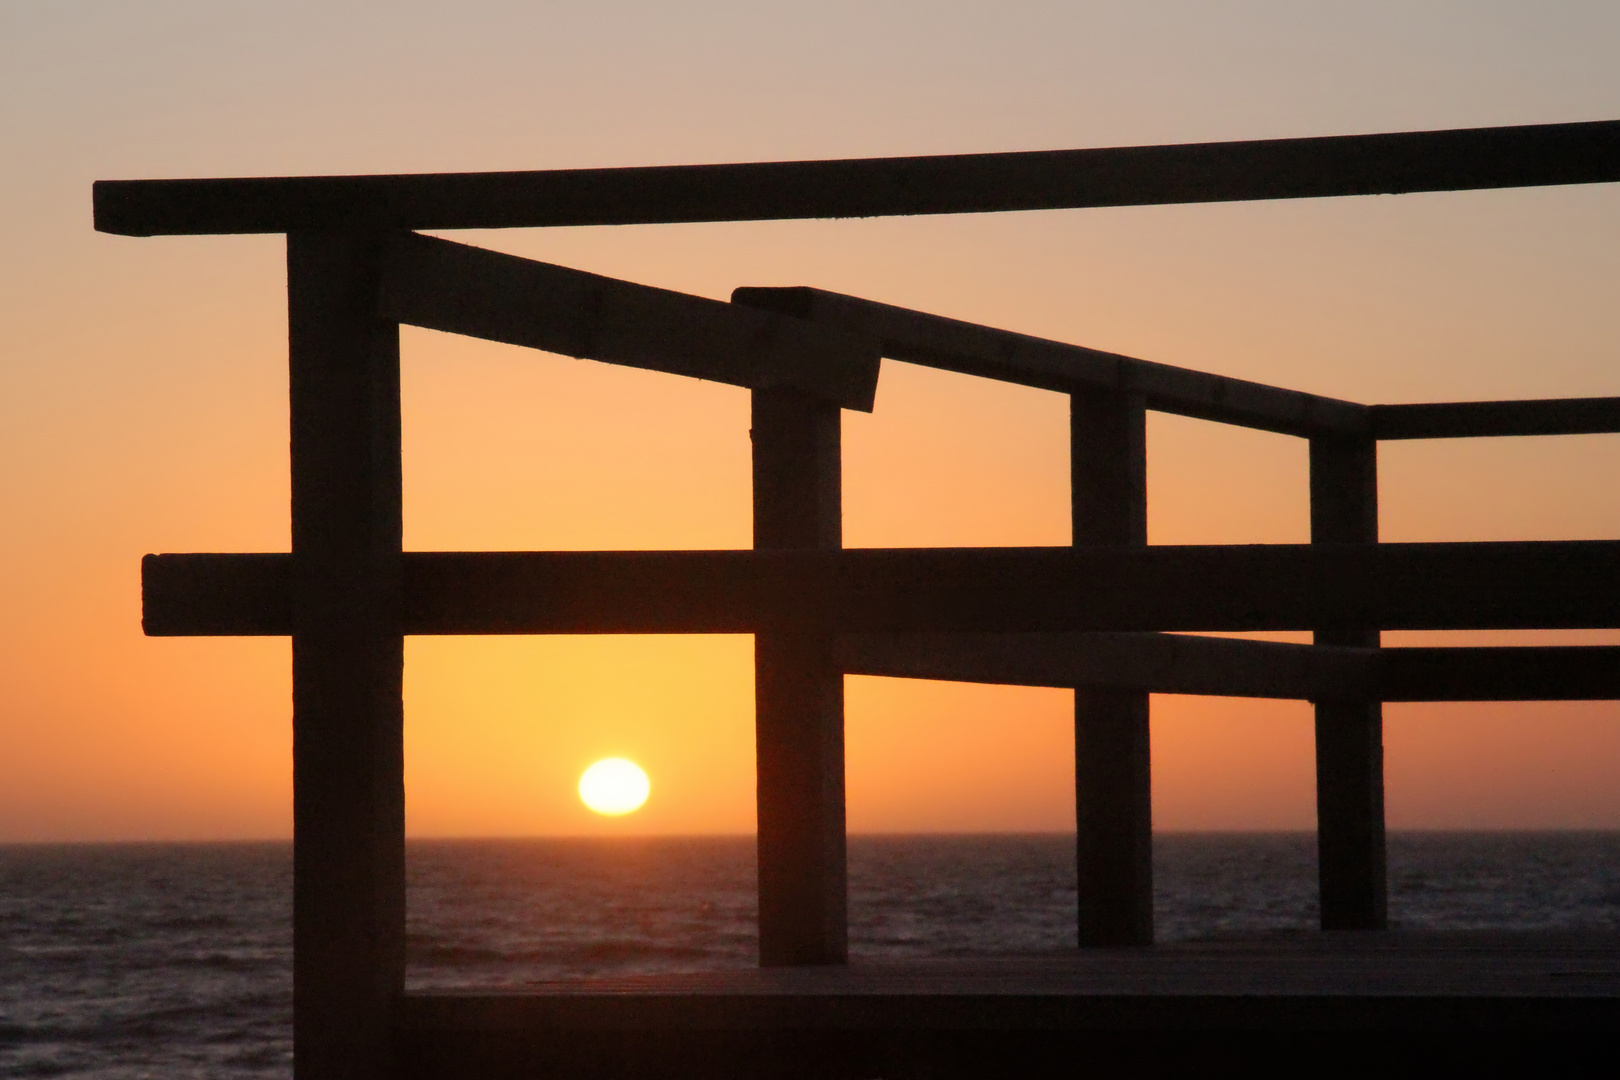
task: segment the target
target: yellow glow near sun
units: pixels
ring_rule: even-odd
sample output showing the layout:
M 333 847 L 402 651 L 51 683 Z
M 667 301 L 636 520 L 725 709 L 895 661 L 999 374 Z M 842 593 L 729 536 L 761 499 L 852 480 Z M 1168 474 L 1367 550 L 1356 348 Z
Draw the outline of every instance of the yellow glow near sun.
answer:
M 585 770 L 580 779 L 578 787 L 580 798 L 588 808 L 597 813 L 612 816 L 628 814 L 640 808 L 647 800 L 650 790 L 650 782 L 645 772 L 633 762 L 622 758 L 609 758 L 597 762 Z

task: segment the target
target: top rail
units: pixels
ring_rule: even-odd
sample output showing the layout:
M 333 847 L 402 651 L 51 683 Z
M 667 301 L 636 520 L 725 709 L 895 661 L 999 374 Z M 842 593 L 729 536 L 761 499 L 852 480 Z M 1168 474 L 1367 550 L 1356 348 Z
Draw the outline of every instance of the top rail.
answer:
M 948 318 L 808 287 L 765 288 L 743 287 L 733 291 L 733 303 L 766 309 L 881 341 L 883 355 L 902 361 L 1064 393 L 1084 385 L 1144 394 L 1150 409 L 1259 429 L 1304 436 L 1327 433 L 1363 435 L 1368 432 L 1367 405 L 1139 359 Z
M 1599 398 L 1545 399 L 1382 405 L 1370 405 L 1368 417 L 1372 436 L 1379 440 L 1391 440 L 1620 433 L 1620 397 Z
M 1595 183 L 1620 181 L 1620 120 L 1578 123 L 1249 141 L 988 154 L 546 171 L 263 178 L 97 181 L 93 195 L 97 230 L 124 235 L 269 233 L 328 228 L 458 229 L 892 216 L 1283 199 Z

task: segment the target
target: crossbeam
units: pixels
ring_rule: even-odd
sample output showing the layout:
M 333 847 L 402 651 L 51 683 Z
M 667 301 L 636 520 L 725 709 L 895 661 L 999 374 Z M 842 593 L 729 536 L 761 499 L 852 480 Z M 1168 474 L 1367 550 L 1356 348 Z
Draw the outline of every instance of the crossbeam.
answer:
M 871 412 L 881 363 L 876 341 L 849 332 L 715 300 L 634 283 L 427 236 L 404 233 L 390 239 L 385 247 L 378 314 L 393 321 L 576 357 L 689 376 L 754 389 L 790 387 L 849 409 Z
M 263 233 L 339 228 L 459 229 L 885 216 L 1240 201 L 1594 183 L 1620 180 L 1620 120 L 1598 122 L 1326 137 L 1015 153 L 553 171 L 222 179 L 99 181 L 94 188 L 95 222 L 99 231 L 129 235 Z
M 1620 646 L 1437 647 L 1351 648 L 1160 633 L 1088 633 L 913 633 L 853 634 L 840 637 L 837 660 L 846 674 L 1061 688 L 1084 684 L 1155 693 L 1306 700 L 1360 699 L 1390 702 L 1620 700 Z
M 881 341 L 883 355 L 906 362 L 1060 392 L 1095 387 L 1145 396 L 1149 409 L 1302 436 L 1324 433 L 1364 434 L 1369 430 L 1366 405 L 1168 365 L 967 322 L 808 287 L 744 288 L 733 290 L 732 302 L 776 311 Z
M 1086 633 L 875 633 L 847 635 L 840 639 L 838 657 L 843 672 L 850 674 L 1062 688 L 1085 684 L 1156 693 L 1312 700 L 1319 698 L 1363 696 L 1375 692 L 1376 674 L 1373 651 L 1189 635 L 1140 632 Z
M 906 631 L 1030 632 L 1174 630 L 1214 631 L 1291 630 L 1336 623 L 1407 630 L 1620 627 L 1620 592 L 1610 587 L 1620 558 L 1620 541 L 1358 544 L 774 551 L 407 553 L 402 557 L 406 634 L 750 633 L 808 618 L 843 632 Z M 144 626 L 153 635 L 282 635 L 290 628 L 292 563 L 288 555 L 147 555 L 143 560 Z
M 1620 397 L 1378 405 L 1368 406 L 1369 433 L 1377 440 L 1593 434 L 1620 432 Z

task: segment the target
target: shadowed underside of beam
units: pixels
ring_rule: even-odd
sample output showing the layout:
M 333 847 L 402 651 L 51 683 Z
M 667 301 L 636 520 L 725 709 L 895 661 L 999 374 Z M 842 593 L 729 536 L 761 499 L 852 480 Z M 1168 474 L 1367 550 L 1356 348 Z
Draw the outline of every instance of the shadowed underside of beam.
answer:
M 607 277 L 434 238 L 404 232 L 387 243 L 382 277 L 379 315 L 397 322 L 583 358 L 695 377 L 755 389 L 791 387 L 847 408 L 871 412 L 879 373 L 879 351 L 875 340 L 763 311 Z
M 1620 120 L 1583 123 L 1256 141 L 996 154 L 560 171 L 332 177 L 102 181 L 94 186 L 95 225 L 100 231 L 133 235 L 277 232 L 339 227 L 444 229 L 884 216 L 1257 200 L 1591 183 L 1620 180 Z

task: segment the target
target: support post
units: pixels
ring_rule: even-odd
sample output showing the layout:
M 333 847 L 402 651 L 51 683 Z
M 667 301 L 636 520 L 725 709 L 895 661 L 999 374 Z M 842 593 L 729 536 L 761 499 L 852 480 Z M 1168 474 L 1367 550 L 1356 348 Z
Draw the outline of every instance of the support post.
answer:
M 294 927 L 294 1070 L 300 1080 L 380 1080 L 396 1070 L 393 1038 L 404 987 L 405 890 L 402 725 L 401 481 L 398 331 L 376 316 L 379 243 L 373 236 L 343 233 L 292 233 L 288 237 L 293 605 Z
M 1153 937 L 1151 799 L 1148 693 L 1087 686 L 1075 688 L 1078 926 L 1080 946 L 1150 945 Z M 1071 391 L 1071 502 L 1074 544 L 1146 545 L 1146 513 L 1145 399 L 1140 395 L 1092 389 Z
M 1383 780 L 1382 703 L 1373 699 L 1323 700 L 1315 703 L 1315 730 L 1321 927 L 1325 930 L 1379 930 L 1387 926 L 1386 848 Z M 1371 544 L 1378 542 L 1377 479 L 1377 442 L 1369 437 L 1321 436 L 1310 439 L 1311 542 Z M 1376 648 L 1381 641 L 1377 627 L 1318 627 L 1314 633 L 1315 644 Z
M 806 622 L 798 611 L 773 612 L 771 628 L 755 635 L 759 921 L 761 965 L 843 964 L 847 959 L 847 913 L 843 704 L 843 677 L 835 662 L 831 629 Z M 758 549 L 841 548 L 840 408 L 799 391 L 783 388 L 752 392 L 754 546 Z

